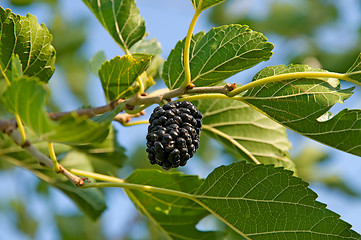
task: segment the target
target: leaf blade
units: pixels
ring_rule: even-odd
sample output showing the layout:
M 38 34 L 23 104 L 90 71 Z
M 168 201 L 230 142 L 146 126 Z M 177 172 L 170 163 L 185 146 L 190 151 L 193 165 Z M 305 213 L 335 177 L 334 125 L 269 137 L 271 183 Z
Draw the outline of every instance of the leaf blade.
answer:
M 356 155 L 361 156 L 360 139 L 361 130 L 360 126 L 361 122 L 358 116 L 361 112 L 361 110 L 352 110 L 344 109 L 335 116 L 330 115 L 328 111 L 337 103 L 341 103 L 351 96 L 353 88 L 347 89 L 340 89 L 338 79 L 312 78 L 304 79 L 300 78 L 274 83 L 268 84 L 251 89 L 244 96 L 244 100 L 256 107 L 265 114 L 288 128 L 317 141 L 340 150 Z M 265 77 L 289 72 L 306 71 L 321 71 L 316 69 L 312 69 L 307 66 L 299 65 L 291 65 L 289 66 L 278 66 L 266 68 L 256 75 L 255 80 Z
M 0 6 L 0 65 L 4 73 L 11 70 L 11 60 L 13 54 L 17 54 L 19 57 L 24 75 L 37 77 L 43 82 L 47 83 L 55 70 L 55 49 L 51 44 L 52 36 L 44 24 L 39 25 L 35 16 L 28 13 L 26 17 L 13 14 L 9 8 L 5 10 Z
M 111 1 L 109 0 L 83 0 L 83 1 L 95 15 L 99 21 L 103 26 L 126 53 L 127 53 L 132 46 L 137 42 L 141 40 L 145 35 L 145 25 L 144 21 L 140 15 L 138 9 L 134 0 Z
M 127 189 L 126 192 L 136 206 L 141 209 L 142 212 L 156 223 L 162 230 L 165 235 L 172 239 L 184 239 L 185 237 L 188 239 L 215 239 L 216 233 L 212 232 L 202 232 L 197 230 L 195 226 L 200 220 L 208 214 L 208 212 L 201 208 L 191 200 L 179 197 L 153 193 L 149 193 L 142 191 Z M 155 170 L 136 170 L 125 180 L 130 183 L 143 184 L 150 186 L 160 187 L 189 193 L 194 192 L 201 183 L 203 181 L 195 176 L 189 176 L 176 173 L 166 173 Z
M 340 216 L 330 210 L 326 209 L 325 205 L 316 201 L 317 195 L 311 190 L 307 188 L 307 183 L 298 178 L 292 176 L 292 172 L 279 168 L 275 168 L 270 165 L 253 165 L 243 162 L 239 162 L 226 166 L 222 166 L 214 170 L 206 179 L 195 194 L 201 205 L 207 208 L 238 233 L 248 239 L 318 239 L 322 238 L 331 239 L 360 239 L 360 235 L 350 229 L 350 225 L 339 219 Z
M 192 37 L 190 48 L 190 57 L 191 81 L 197 86 L 207 86 L 214 85 L 241 71 L 249 68 L 263 61 L 268 61 L 272 54 L 273 45 L 267 42 L 267 40 L 263 35 L 248 28 L 248 26 L 233 24 L 210 29 L 209 33 L 200 32 Z M 167 60 L 164 64 L 163 72 L 162 76 L 168 88 L 174 89 L 180 86 L 184 80 L 183 51 L 185 40 L 178 42 L 176 46 L 171 52 Z
M 199 9 L 202 10 L 202 11 L 215 5 L 225 1 L 226 0 L 191 0 L 192 3 L 195 9 Z
M 104 62 L 99 70 L 99 74 L 103 89 L 107 98 L 112 101 L 113 100 L 121 98 L 133 96 L 136 92 L 139 86 L 135 86 L 135 82 L 137 79 L 146 69 L 149 66 L 150 58 L 138 60 L 135 59 L 131 56 L 126 55 L 121 57 L 117 56 L 109 61 Z
M 37 78 L 32 78 L 24 77 L 14 82 L 6 89 L 3 95 L 3 100 L 7 109 L 11 112 L 19 115 L 24 124 L 32 130 L 36 135 L 44 140 L 54 142 L 59 142 L 69 144 L 84 144 L 102 141 L 108 135 L 109 127 L 112 118 L 99 122 L 89 120 L 85 117 L 78 116 L 76 113 L 69 114 L 57 122 L 52 121 L 45 110 L 46 103 L 49 93 L 49 91 L 44 83 L 40 82 Z M 115 111 L 109 114 L 117 115 Z

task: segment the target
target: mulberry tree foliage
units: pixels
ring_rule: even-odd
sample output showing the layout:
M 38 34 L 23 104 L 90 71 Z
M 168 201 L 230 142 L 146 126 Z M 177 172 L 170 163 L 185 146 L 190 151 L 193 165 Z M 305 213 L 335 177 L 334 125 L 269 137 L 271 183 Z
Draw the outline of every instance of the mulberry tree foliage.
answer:
M 340 180 L 313 171 L 318 163 L 326 157 L 319 153 L 305 151 L 297 157 L 290 155 L 291 144 L 286 133 L 287 129 L 346 153 L 361 156 L 361 110 L 344 108 L 334 116 L 330 111 L 335 105 L 339 106 L 353 96 L 355 87 L 344 88 L 340 80 L 361 86 L 361 53 L 354 51 L 356 58 L 348 58 L 336 72 L 308 65 L 306 60 L 301 64 L 266 66 L 260 64 L 272 58 L 274 46 L 265 36 L 269 31 L 284 35 L 289 23 L 294 27 L 288 37 L 310 33 L 312 29 L 305 29 L 306 23 L 295 24 L 294 14 L 280 15 L 288 5 L 273 5 L 271 12 L 275 24 L 266 25 L 249 17 L 238 19 L 227 13 L 226 0 L 191 0 L 188 5 L 194 8 L 194 16 L 185 37 L 177 42 L 165 60 L 161 56 L 161 45 L 156 38 L 150 39 L 146 31 L 146 23 L 134 0 L 83 0 L 84 4 L 119 46 L 119 51 L 108 59 L 103 52 L 98 52 L 90 60 L 81 52 L 86 36 L 84 28 L 86 22 L 67 22 L 62 16 L 61 8 L 52 8 L 54 18 L 51 27 L 39 23 L 34 15 L 21 16 L 0 6 L 0 168 L 4 172 L 16 166 L 27 169 L 41 180 L 37 184 L 37 191 L 51 201 L 48 186 L 57 188 L 71 200 L 86 217 L 76 216 L 67 217 L 54 213 L 53 217 L 63 239 L 101 239 L 105 237 L 97 221 L 107 209 L 106 187 L 122 188 L 137 209 L 147 220 L 150 237 L 154 239 L 346 239 L 361 239 L 360 235 L 336 213 L 328 209 L 325 203 L 317 202 L 317 194 L 308 187 L 310 181 L 318 181 L 353 195 L 358 195 Z M 30 217 L 26 199 L 11 202 L 11 209 L 16 215 L 19 230 L 33 238 L 38 224 L 34 217 Z M 72 94 L 83 106 L 66 112 L 65 102 L 54 101 L 53 96 L 59 89 L 49 87 L 49 81 L 55 84 L 64 79 L 54 76 L 55 62 Z M 118 140 L 118 136 L 123 134 L 126 126 L 140 132 L 140 124 L 146 124 L 149 130 L 143 134 L 142 145 L 131 156 Z M 220 25 L 205 32 L 192 33 L 200 14 L 211 7 L 211 20 Z M 104 105 L 90 106 L 92 97 L 86 90 L 92 82 L 88 80 L 89 70 L 96 76 Z M 229 78 L 255 66 L 260 70 L 242 85 L 233 83 Z M 320 23 L 335 19 L 330 6 L 310 18 Z M 199 225 L 203 218 L 216 218 L 217 226 L 211 230 L 200 230 Z M 204 178 L 198 177 L 209 164 L 218 165 Z M 316 1 L 305 1 L 304 7 L 317 6 Z M 31 2 L 11 1 L 15 4 L 27 4 Z

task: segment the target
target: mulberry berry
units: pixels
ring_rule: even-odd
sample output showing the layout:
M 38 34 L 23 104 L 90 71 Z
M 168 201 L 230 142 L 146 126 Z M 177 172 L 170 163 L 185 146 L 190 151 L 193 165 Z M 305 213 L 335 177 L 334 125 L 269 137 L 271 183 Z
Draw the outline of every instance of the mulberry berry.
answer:
M 150 124 L 148 128 L 147 141 L 147 147 L 148 157 L 151 164 L 158 164 L 167 170 L 171 168 L 175 168 L 180 166 L 184 166 L 187 162 L 195 153 L 199 145 L 200 132 L 202 127 L 202 115 L 192 103 L 187 101 L 181 102 L 170 102 L 161 107 L 159 106 L 155 108 L 149 120 Z

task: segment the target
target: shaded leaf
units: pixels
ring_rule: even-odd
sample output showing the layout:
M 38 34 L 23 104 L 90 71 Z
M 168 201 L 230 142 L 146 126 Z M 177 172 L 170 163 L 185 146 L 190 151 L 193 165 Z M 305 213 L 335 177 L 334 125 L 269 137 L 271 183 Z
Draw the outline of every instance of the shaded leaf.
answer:
M 282 166 L 294 170 L 294 163 L 290 160 L 288 152 L 292 145 L 288 140 L 285 128 L 254 109 L 246 104 L 235 100 L 213 99 L 208 100 L 198 100 L 195 104 L 198 109 L 203 113 L 203 127 L 202 132 L 218 140 L 228 149 L 237 155 L 239 159 L 245 159 L 252 162 L 254 158 L 260 162 L 266 164 L 274 164 L 277 166 Z
M 140 41 L 133 45 L 131 49 L 130 48 L 130 53 L 132 53 L 132 55 L 142 53 L 149 54 L 155 56 L 155 55 L 159 55 L 162 53 L 161 46 L 161 45 L 156 38 L 151 38 L 153 39 L 144 39 Z
M 99 74 L 106 97 L 111 101 L 116 99 L 128 97 L 132 96 L 139 90 L 139 86 L 136 86 L 135 82 L 138 77 L 145 71 L 149 64 L 151 58 L 143 59 L 138 61 L 131 56 L 126 55 L 122 57 L 118 56 L 110 60 L 103 63 L 99 71 Z
M 28 13 L 26 17 L 13 14 L 9 8 L 5 10 L 0 6 L 0 66 L 5 75 L 12 67 L 11 60 L 13 54 L 17 54 L 19 57 L 24 75 L 37 77 L 43 82 L 47 83 L 54 71 L 55 57 L 55 50 L 51 44 L 52 37 L 48 30 L 44 24 L 39 25 L 35 16 Z
M 224 1 L 226 0 L 191 0 L 192 4 L 193 4 L 194 8 L 197 8 L 201 10 L 204 10 L 215 5 Z
M 91 59 L 89 65 L 91 71 L 95 76 L 99 77 L 99 70 L 101 66 L 106 60 L 105 54 L 104 51 L 98 51 Z
M 191 82 L 198 86 L 205 86 L 214 85 L 241 71 L 249 68 L 263 61 L 269 60 L 272 54 L 273 45 L 267 42 L 267 39 L 260 33 L 250 30 L 248 26 L 236 25 L 229 25 L 210 29 L 209 33 L 200 32 L 192 37 L 190 49 L 190 58 Z M 163 72 L 162 76 L 168 88 L 173 89 L 178 88 L 183 82 L 185 77 L 183 63 L 183 56 L 185 40 L 177 43 L 176 47 L 172 50 L 167 60 L 164 64 Z
M 92 163 L 93 167 L 97 173 L 107 173 L 112 172 L 116 173 L 116 170 L 122 167 L 124 162 L 127 158 L 125 154 L 125 150 L 118 142 L 116 137 L 117 131 L 111 126 L 110 132 L 105 140 L 99 143 L 95 143 L 88 145 L 81 145 L 75 146 L 76 149 L 85 153 L 92 157 L 90 159 Z
M 317 195 L 311 190 L 307 188 L 308 184 L 300 179 L 293 176 L 291 171 L 284 170 L 281 168 L 275 168 L 271 165 L 253 165 L 243 162 L 239 162 L 226 166 L 222 166 L 214 170 L 206 179 L 195 194 L 201 205 L 210 211 L 239 234 L 249 239 L 282 239 L 286 240 L 291 239 L 303 239 L 307 240 L 314 239 L 360 239 L 361 236 L 352 230 L 350 225 L 339 219 L 340 216 L 330 210 L 326 209 L 326 205 L 316 201 Z
M 352 110 L 344 109 L 336 115 L 332 117 L 328 112 L 336 103 L 341 103 L 352 95 L 353 88 L 341 90 L 337 79 L 312 78 L 298 78 L 296 79 L 271 83 L 250 89 L 244 96 L 245 101 L 255 106 L 264 113 L 292 130 L 305 136 L 337 149 L 356 155 L 361 156 L 361 122 L 360 120 L 361 110 Z M 301 65 L 292 65 L 288 66 L 280 66 L 270 67 L 263 70 L 255 76 L 254 81 L 262 78 L 291 72 L 320 71 Z
M 55 173 L 51 170 L 46 170 L 40 166 L 36 160 L 26 151 L 22 150 L 21 152 L 8 153 L 5 155 L 0 155 L 0 160 L 6 160 L 13 164 L 30 170 L 37 176 L 48 184 L 59 189 L 71 199 L 72 199 L 79 209 L 85 213 L 89 217 L 94 220 L 98 218 L 106 208 L 104 196 L 100 189 L 81 189 L 73 185 L 68 179 L 61 175 Z M 81 156 L 74 152 L 69 155 L 65 161 L 64 167 L 80 167 L 90 170 L 89 164 L 84 156 Z M 43 153 L 46 154 L 47 148 L 44 146 Z M 42 146 L 48 144 L 41 142 Z M 39 146 L 34 144 L 40 150 Z M 60 155 L 59 151 L 56 155 Z M 16 147 L 21 150 L 19 146 Z
M 137 208 L 141 210 L 146 216 L 157 224 L 165 235 L 172 239 L 215 239 L 216 233 L 212 232 L 204 232 L 198 231 L 195 227 L 200 220 L 209 214 L 209 213 L 194 202 L 188 199 L 163 194 L 146 192 L 137 190 L 125 189 L 126 192 Z M 143 184 L 150 186 L 165 188 L 188 193 L 193 193 L 199 186 L 202 182 L 202 180 L 195 176 L 189 176 L 176 173 L 166 173 L 155 170 L 136 170 L 125 180 L 130 183 Z
M 30 128 L 36 135 L 46 141 L 59 142 L 70 144 L 83 144 L 95 142 L 99 142 L 106 138 L 111 120 L 104 121 L 99 123 L 77 115 L 75 112 L 66 116 L 57 122 L 52 121 L 48 116 L 45 110 L 45 106 L 49 93 L 45 85 L 35 79 L 23 77 L 20 81 L 13 82 L 7 89 L 3 96 L 3 99 L 6 107 L 10 112 L 18 114 L 26 126 Z M 116 113 L 111 113 L 115 116 Z
M 128 51 L 134 44 L 142 39 L 145 35 L 145 24 L 141 16 L 134 0 L 122 0 L 118 1 L 104 0 L 82 0 L 90 9 L 92 11 L 99 21 L 110 34 L 113 38 L 120 46 L 123 50 Z

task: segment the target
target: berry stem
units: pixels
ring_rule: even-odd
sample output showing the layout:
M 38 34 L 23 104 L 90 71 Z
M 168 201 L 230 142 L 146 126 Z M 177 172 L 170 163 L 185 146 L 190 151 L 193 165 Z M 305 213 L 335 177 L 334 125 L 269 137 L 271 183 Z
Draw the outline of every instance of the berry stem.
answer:
M 184 58 L 184 64 L 185 78 L 181 88 L 186 89 L 191 82 L 191 74 L 189 57 L 190 49 L 190 45 L 192 37 L 193 34 L 192 34 L 196 23 L 202 11 L 200 7 L 199 7 L 195 9 L 195 12 L 189 27 L 186 38 L 184 48 L 184 55 L 183 60 Z

